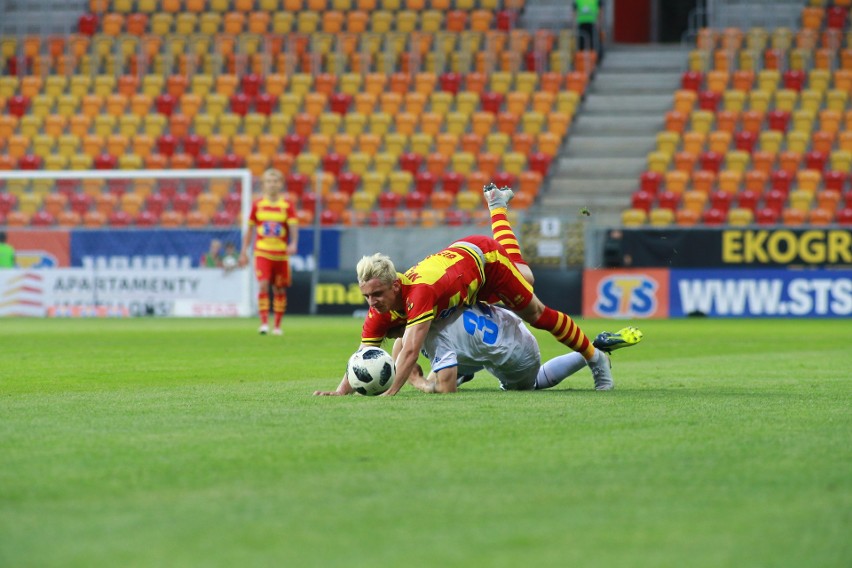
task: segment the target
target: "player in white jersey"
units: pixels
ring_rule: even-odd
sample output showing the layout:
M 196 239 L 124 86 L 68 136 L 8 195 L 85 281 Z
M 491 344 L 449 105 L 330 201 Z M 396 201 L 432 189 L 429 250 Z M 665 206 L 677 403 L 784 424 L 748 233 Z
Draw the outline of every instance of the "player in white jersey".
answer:
M 542 364 L 538 344 L 535 338 L 517 315 L 510 311 L 497 306 L 478 303 L 433 324 L 424 343 L 422 354 L 430 360 L 431 372 L 427 379 L 418 366 L 409 378 L 412 385 L 424 392 L 455 392 L 462 379 L 470 377 L 480 370 L 486 370 L 498 379 L 502 390 L 539 390 L 553 387 L 569 376 L 587 366 L 586 358 L 575 352 L 561 355 Z M 596 339 L 605 347 L 614 345 L 610 338 L 632 335 L 633 339 L 618 346 L 635 345 L 641 338 L 641 332 L 633 328 L 626 328 L 615 334 L 604 332 Z M 399 350 L 398 341 L 394 346 L 394 351 Z

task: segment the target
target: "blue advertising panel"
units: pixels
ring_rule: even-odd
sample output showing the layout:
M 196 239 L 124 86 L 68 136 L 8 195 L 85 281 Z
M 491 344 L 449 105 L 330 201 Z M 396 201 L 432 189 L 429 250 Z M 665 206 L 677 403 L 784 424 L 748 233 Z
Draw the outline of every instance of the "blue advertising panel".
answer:
M 783 270 L 779 269 L 749 270 L 685 270 L 673 269 L 670 273 L 670 317 L 679 317 L 701 314 L 714 317 L 852 317 L 852 270 Z
M 238 253 L 241 243 L 240 231 L 235 229 L 225 230 L 136 230 L 76 230 L 71 232 L 70 247 L 70 266 L 75 267 L 110 269 L 136 268 L 141 269 L 173 269 L 199 267 L 202 255 L 209 250 L 211 240 L 218 239 L 224 244 L 233 243 Z M 326 270 L 335 270 L 339 268 L 340 243 L 340 230 L 335 228 L 321 230 L 320 245 L 321 249 L 320 268 Z M 299 234 L 299 252 L 291 260 L 292 270 L 297 271 L 311 270 L 314 264 L 313 253 L 314 243 L 313 230 L 302 228 Z

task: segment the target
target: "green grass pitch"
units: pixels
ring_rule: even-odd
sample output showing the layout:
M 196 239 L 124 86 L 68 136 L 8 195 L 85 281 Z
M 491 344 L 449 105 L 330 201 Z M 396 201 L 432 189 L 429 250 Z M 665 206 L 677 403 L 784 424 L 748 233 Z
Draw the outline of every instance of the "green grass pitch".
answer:
M 334 389 L 356 344 L 361 322 L 351 318 L 314 318 L 285 317 L 284 337 L 258 337 L 255 320 L 0 320 L 0 566 L 224 566 L 469 567 L 473 566 L 714 567 L 849 567 L 852 561 L 852 326 L 849 321 L 695 320 L 640 322 L 646 341 L 614 355 L 615 392 L 594 393 L 590 372 L 581 372 L 550 392 L 501 393 L 494 379 L 483 374 L 456 395 L 428 396 L 407 387 L 393 399 L 312 397 L 314 389 Z M 620 322 L 577 320 L 589 334 L 622 326 Z M 545 358 L 560 353 L 560 345 L 539 333 Z

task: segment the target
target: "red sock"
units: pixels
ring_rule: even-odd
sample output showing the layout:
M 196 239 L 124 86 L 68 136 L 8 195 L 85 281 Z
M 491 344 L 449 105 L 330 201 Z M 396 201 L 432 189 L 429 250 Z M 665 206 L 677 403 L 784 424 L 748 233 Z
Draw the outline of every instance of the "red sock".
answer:
M 275 293 L 273 296 L 274 328 L 279 328 L 281 321 L 286 310 L 287 300 L 286 292 L 282 293 Z
M 260 318 L 262 324 L 266 325 L 268 324 L 269 310 L 269 297 L 268 292 L 264 291 L 260 291 L 258 294 L 258 307 Z
M 526 261 L 523 259 L 519 243 L 508 220 L 506 208 L 500 207 L 491 210 L 491 218 L 493 238 L 504 247 L 511 261 L 516 265 L 527 265 Z
M 571 349 L 582 354 L 586 360 L 590 360 L 594 356 L 595 348 L 583 332 L 568 315 L 546 307 L 543 314 L 536 322 L 532 324 L 535 328 L 544 330 L 549 332 L 561 343 L 567 346 Z

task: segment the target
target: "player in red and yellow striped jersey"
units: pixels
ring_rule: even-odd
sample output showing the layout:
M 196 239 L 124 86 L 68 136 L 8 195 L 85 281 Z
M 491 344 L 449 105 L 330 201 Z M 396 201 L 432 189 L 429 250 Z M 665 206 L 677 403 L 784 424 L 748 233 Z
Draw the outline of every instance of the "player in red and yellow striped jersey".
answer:
M 391 260 L 382 254 L 363 257 L 356 268 L 360 289 L 370 307 L 362 331 L 362 345 L 379 345 L 392 329 L 404 325 L 403 346 L 396 359 L 396 376 L 393 384 L 385 394 L 392 395 L 399 391 L 414 368 L 432 321 L 443 318 L 480 300 L 491 302 L 500 301 L 532 326 L 549 332 L 562 344 L 583 355 L 592 371 L 596 390 L 611 390 L 613 383 L 607 356 L 596 349 L 582 331 L 569 316 L 544 305 L 533 292 L 531 272 L 521 256 L 517 241 L 506 218 L 506 204 L 513 194 L 508 189 L 487 188 L 486 195 L 492 215 L 492 229 L 496 238 L 477 235 L 466 237 L 420 262 L 403 274 L 397 273 Z M 348 394 L 351 389 L 345 376 L 335 392 L 319 391 L 315 394 Z
M 269 285 L 272 284 L 274 321 L 273 335 L 281 335 L 281 321 L 286 310 L 287 302 L 286 290 L 291 284 L 291 268 L 289 262 L 289 256 L 296 253 L 298 246 L 298 224 L 292 207 L 281 195 L 283 181 L 281 173 L 274 169 L 269 169 L 263 174 L 262 181 L 263 197 L 253 203 L 249 220 L 249 227 L 244 237 L 239 260 L 240 267 L 248 264 L 248 251 L 256 232 L 254 243 L 255 271 L 258 284 L 258 306 L 261 322 L 259 333 L 266 334 L 269 330 L 268 322 L 269 312 Z

